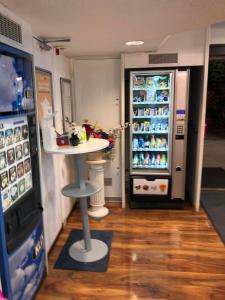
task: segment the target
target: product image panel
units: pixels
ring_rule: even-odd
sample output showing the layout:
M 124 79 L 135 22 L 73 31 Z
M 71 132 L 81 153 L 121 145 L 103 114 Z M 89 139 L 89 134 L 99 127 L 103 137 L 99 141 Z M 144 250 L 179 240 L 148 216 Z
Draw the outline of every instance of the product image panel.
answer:
M 3 210 L 7 210 L 11 206 L 25 194 L 33 187 L 31 165 L 29 138 L 29 131 L 27 117 L 13 117 L 15 118 L 3 119 L 1 120 L 0 125 L 1 129 L 0 134 L 0 181 L 1 194 Z

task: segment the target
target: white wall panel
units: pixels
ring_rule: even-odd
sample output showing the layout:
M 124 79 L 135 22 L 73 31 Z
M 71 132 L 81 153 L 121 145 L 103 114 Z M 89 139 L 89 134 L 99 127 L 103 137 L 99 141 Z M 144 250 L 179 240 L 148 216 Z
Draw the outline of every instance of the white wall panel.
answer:
M 70 183 L 73 178 L 74 169 L 71 166 L 70 158 L 63 156 L 46 154 L 42 148 L 41 155 L 41 167 L 42 193 L 44 212 L 44 218 L 46 242 L 46 247 L 48 252 L 54 242 L 62 226 L 71 210 L 73 203 L 69 198 L 62 196 L 61 192 L 61 188 L 67 184 Z M 69 59 L 61 55 L 56 57 L 53 51 L 44 51 L 40 49 L 36 41 L 33 42 L 34 56 L 34 66 L 50 71 L 52 74 L 54 108 L 57 113 L 55 122 L 56 126 L 56 130 L 60 132 L 62 128 L 61 94 L 60 85 L 60 77 L 64 77 L 70 79 L 70 64 Z
M 33 52 L 32 39 L 32 33 L 30 25 L 10 11 L 0 3 L 0 13 L 17 23 L 21 26 L 22 32 L 22 44 L 21 44 L 10 39 L 2 35 L 0 35 L 0 42 L 7 44 L 13 47 L 15 47 L 26 52 L 31 53 Z
M 125 61 L 124 62 L 124 68 L 135 68 L 158 67 L 166 67 L 183 66 L 187 66 L 204 65 L 205 42 L 206 38 L 206 29 L 204 28 L 198 30 L 179 33 L 174 35 L 168 36 L 164 41 L 159 47 L 155 53 L 178 53 L 178 63 L 174 64 L 150 65 L 148 57 L 151 53 L 145 52 L 141 53 L 125 53 L 124 56 Z
M 210 30 L 211 28 L 210 37 L 210 44 L 225 44 L 225 22 L 221 22 L 216 24 L 211 25 Z
M 117 127 L 120 123 L 120 59 L 100 59 L 98 60 L 75 60 L 75 95 L 76 101 L 75 105 L 76 109 L 76 120 L 78 123 L 82 123 L 84 119 L 88 119 L 92 123 L 98 122 L 103 128 L 107 130 L 111 128 Z M 105 178 L 112 178 L 112 186 L 105 186 L 105 193 L 106 197 L 121 197 L 121 182 L 120 159 L 120 145 L 119 140 L 116 141 L 115 156 L 114 160 L 106 163 L 105 168 Z

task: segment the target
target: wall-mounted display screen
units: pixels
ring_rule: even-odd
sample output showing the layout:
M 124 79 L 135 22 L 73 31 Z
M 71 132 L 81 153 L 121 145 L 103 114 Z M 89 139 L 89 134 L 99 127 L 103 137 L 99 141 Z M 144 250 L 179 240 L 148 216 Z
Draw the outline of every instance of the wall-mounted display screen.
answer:
M 24 57 L 7 55 L 7 52 L 0 50 L 0 75 L 1 73 L 0 88 L 1 93 L 0 96 L 0 114 L 4 114 L 16 112 L 27 111 L 34 109 L 33 84 L 32 77 L 32 64 L 30 60 Z
M 24 117 L 19 117 L 0 120 L 0 185 L 2 204 L 4 211 L 10 207 L 13 203 L 21 198 L 25 193 L 31 189 L 33 185 L 32 180 L 31 166 L 30 149 L 28 126 L 27 116 L 22 116 Z

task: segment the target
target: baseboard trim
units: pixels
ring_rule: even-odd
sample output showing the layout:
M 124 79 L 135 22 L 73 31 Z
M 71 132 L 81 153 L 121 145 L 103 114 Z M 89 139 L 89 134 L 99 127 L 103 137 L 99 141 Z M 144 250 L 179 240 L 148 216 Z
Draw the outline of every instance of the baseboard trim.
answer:
M 122 202 L 122 198 L 120 197 L 105 197 L 105 201 L 108 202 Z

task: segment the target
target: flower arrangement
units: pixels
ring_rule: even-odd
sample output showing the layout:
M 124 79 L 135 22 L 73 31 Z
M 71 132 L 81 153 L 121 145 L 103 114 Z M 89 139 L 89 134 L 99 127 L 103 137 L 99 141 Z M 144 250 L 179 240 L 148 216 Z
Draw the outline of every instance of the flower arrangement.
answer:
M 109 146 L 104 150 L 105 158 L 112 159 L 113 157 L 112 153 L 115 146 L 115 142 L 118 137 L 119 137 L 122 130 L 126 128 L 131 125 L 128 123 L 126 123 L 122 126 L 117 126 L 119 127 L 109 129 L 108 131 L 104 130 L 96 122 L 94 125 L 90 124 L 88 120 L 84 120 L 82 126 L 78 125 L 75 122 L 71 121 L 66 116 L 65 121 L 67 124 L 67 133 L 71 145 L 76 146 L 80 143 L 83 143 L 89 140 L 90 137 L 94 138 L 98 138 L 105 139 L 109 141 Z
M 105 139 L 109 141 L 109 146 L 104 150 L 106 158 L 111 159 L 112 159 L 112 151 L 115 146 L 115 142 L 116 140 L 119 136 L 121 131 L 129 126 L 129 123 L 125 123 L 125 125 L 114 128 L 112 128 L 107 131 L 104 130 L 96 123 L 93 125 L 89 123 L 88 124 L 88 120 L 84 120 L 84 122 L 82 126 L 85 127 L 87 135 L 88 136 L 94 138 L 98 138 Z

